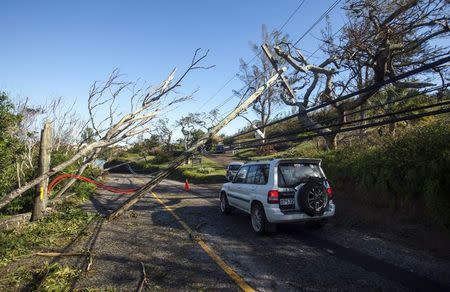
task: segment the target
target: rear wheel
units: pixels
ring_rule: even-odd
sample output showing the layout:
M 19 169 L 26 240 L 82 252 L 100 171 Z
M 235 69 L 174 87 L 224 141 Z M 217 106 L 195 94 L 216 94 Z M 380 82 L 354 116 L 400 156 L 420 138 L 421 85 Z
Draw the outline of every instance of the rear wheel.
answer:
M 270 232 L 275 232 L 276 230 L 276 224 L 275 224 L 268 222 L 265 213 L 263 206 L 259 203 L 255 203 L 252 207 L 251 212 L 251 222 L 253 230 L 258 234 L 262 234 Z
M 227 197 L 225 193 L 222 193 L 220 197 L 220 208 L 222 213 L 225 214 L 230 214 L 231 212 L 231 206 L 229 205 Z

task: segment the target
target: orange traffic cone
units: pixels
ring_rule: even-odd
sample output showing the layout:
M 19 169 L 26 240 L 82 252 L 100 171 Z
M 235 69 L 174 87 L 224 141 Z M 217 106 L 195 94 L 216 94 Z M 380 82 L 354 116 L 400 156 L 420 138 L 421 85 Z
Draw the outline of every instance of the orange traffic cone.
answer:
M 184 188 L 186 192 L 190 191 L 190 188 L 189 183 L 187 178 L 185 181 L 185 183 Z

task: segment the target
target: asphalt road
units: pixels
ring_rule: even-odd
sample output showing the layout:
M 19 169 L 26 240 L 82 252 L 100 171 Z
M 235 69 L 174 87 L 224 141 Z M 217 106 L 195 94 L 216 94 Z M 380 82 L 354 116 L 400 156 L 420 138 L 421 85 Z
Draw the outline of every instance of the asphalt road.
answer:
M 414 250 L 350 229 L 336 228 L 332 222 L 319 231 L 300 224 L 280 225 L 278 232 L 269 236 L 257 236 L 252 232 L 249 216 L 237 210 L 228 216 L 220 213 L 217 186 L 192 186 L 192 192 L 183 192 L 182 183 L 165 180 L 155 191 L 161 202 L 150 194 L 141 201 L 126 215 L 112 222 L 104 222 L 96 235 L 92 250 L 95 255 L 91 271 L 84 274 L 76 284 L 75 288 L 115 288 L 121 290 L 136 290 L 142 276 L 141 262 L 145 264 L 150 290 L 219 290 L 234 291 L 239 290 L 239 284 L 198 244 L 199 239 L 246 283 L 256 290 L 265 291 L 424 291 L 450 291 L 450 261 L 435 258 L 424 251 Z M 95 197 L 92 205 L 85 208 L 94 208 L 104 213 L 126 198 L 104 192 Z M 142 176 L 117 175 L 109 177 L 110 183 L 125 184 L 141 184 L 147 179 Z M 190 235 L 183 224 L 194 231 Z M 166 209 L 172 209 L 173 214 Z

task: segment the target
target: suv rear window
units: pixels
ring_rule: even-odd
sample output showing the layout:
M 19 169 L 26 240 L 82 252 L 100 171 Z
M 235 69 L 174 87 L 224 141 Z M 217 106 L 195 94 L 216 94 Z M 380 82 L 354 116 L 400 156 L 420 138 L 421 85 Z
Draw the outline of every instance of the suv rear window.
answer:
M 322 175 L 320 170 L 319 165 L 311 163 L 300 163 L 291 162 L 287 163 L 280 163 L 278 166 L 278 186 L 285 188 L 291 188 L 296 186 L 303 182 L 303 181 L 309 177 L 321 177 Z

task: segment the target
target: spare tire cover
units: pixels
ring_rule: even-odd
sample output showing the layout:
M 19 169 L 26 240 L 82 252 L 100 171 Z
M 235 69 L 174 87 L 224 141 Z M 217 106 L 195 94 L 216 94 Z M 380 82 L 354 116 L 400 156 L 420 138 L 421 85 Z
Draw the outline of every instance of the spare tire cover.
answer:
M 328 197 L 324 185 L 324 179 L 317 177 L 310 177 L 300 188 L 297 195 L 298 201 L 302 211 L 306 213 L 311 216 L 318 216 L 323 215 L 328 204 Z

